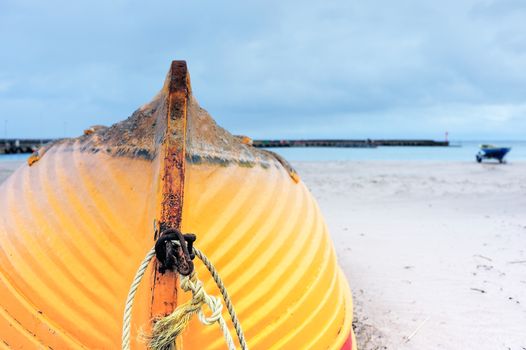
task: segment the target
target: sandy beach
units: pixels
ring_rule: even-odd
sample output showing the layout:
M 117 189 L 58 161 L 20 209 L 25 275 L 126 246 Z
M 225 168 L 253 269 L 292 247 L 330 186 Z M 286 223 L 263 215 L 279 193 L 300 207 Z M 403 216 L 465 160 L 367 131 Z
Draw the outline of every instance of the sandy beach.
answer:
M 318 200 L 333 236 L 340 261 L 353 289 L 360 349 L 521 349 L 526 348 L 526 163 L 494 164 L 477 164 L 473 162 L 381 162 L 295 163 L 296 167 Z
M 360 349 L 526 349 L 526 161 L 502 165 L 494 164 L 477 164 L 473 162 L 350 161 L 346 162 L 298 162 L 294 165 L 319 202 L 334 240 L 340 262 L 353 289 L 357 336 Z M 4 180 L 21 162 L 0 162 L 0 182 Z

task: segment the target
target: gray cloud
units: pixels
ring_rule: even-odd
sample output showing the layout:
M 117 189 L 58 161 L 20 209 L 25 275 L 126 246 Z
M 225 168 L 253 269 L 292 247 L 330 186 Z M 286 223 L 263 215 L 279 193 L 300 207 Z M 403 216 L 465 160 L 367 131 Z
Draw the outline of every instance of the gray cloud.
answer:
M 261 137 L 331 137 L 441 137 L 446 129 L 456 138 L 500 138 L 523 139 L 526 128 L 526 5 L 521 1 L 446 0 L 442 1 L 281 1 L 247 2 L 230 0 L 221 2 L 207 1 L 191 2 L 153 1 L 148 4 L 138 1 L 41 2 L 3 0 L 0 5 L 0 120 L 8 120 L 8 133 L 12 136 L 56 136 L 79 134 L 83 128 L 93 124 L 110 124 L 126 117 L 137 107 L 151 98 L 160 87 L 171 59 L 187 59 L 195 92 L 202 105 L 224 126 L 234 132 Z

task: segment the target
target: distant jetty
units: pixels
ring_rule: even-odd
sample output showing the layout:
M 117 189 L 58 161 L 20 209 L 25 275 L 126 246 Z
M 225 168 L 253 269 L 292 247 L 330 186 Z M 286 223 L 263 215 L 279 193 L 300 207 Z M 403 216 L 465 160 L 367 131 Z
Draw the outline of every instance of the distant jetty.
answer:
M 251 140 L 246 137 L 242 137 L 251 141 L 245 142 L 251 144 L 255 147 L 262 148 L 293 147 L 329 147 L 352 148 L 372 148 L 380 146 L 410 146 L 445 147 L 449 146 L 449 141 L 440 141 L 416 139 L 367 139 L 363 140 L 359 139 L 308 139 L 286 140 Z M 0 139 L 0 154 L 32 153 L 44 144 L 53 141 L 53 139 Z
M 299 139 L 297 140 L 252 140 L 252 146 L 260 148 L 289 147 L 331 147 L 354 148 L 372 148 L 380 146 L 405 146 L 420 147 L 424 146 L 429 147 L 449 147 L 449 141 L 440 141 L 416 139 L 378 139 L 374 140 L 370 139 L 363 140 L 357 139 Z
M 0 139 L 0 154 L 6 154 L 27 153 L 31 153 L 37 150 L 41 146 L 53 140 L 51 139 Z

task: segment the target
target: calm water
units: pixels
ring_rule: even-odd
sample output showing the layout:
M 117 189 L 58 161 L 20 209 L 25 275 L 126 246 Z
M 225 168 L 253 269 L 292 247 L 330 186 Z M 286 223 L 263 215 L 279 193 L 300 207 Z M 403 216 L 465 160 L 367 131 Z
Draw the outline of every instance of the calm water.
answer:
M 26 160 L 29 156 L 31 154 L 10 154 L 6 155 L 4 154 L 0 154 L 0 162 L 3 161 L 11 161 L 22 160 Z
M 499 146 L 508 146 L 513 148 L 507 156 L 509 162 L 526 160 L 526 141 L 495 141 L 491 142 L 473 141 L 465 142 L 452 142 L 456 147 L 389 147 L 367 148 L 272 148 L 271 150 L 280 154 L 288 160 L 295 161 L 327 161 L 350 160 L 403 160 L 470 161 L 474 161 L 474 157 L 481 143 L 490 143 Z M 0 161 L 13 160 L 25 160 L 29 155 L 24 154 L 20 155 L 0 155 Z
M 505 141 L 483 142 L 465 141 L 463 142 L 451 142 L 456 147 L 389 147 L 367 148 L 273 148 L 271 150 L 280 154 L 288 160 L 295 161 L 330 161 L 347 160 L 416 160 L 420 161 L 424 160 L 435 161 L 473 161 L 481 143 L 489 143 L 498 146 L 512 147 L 506 158 L 509 162 L 526 160 L 526 141 Z

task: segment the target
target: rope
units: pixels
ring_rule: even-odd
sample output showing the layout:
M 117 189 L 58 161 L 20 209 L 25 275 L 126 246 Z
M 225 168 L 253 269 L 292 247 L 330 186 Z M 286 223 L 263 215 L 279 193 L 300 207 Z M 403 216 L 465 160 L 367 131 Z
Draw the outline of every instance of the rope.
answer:
M 201 322 L 206 325 L 211 325 L 216 322 L 218 322 L 226 341 L 229 350 L 236 350 L 235 345 L 225 321 L 222 316 L 222 304 L 220 299 L 211 296 L 206 293 L 202 285 L 202 282 L 198 280 L 195 271 L 189 276 L 185 276 L 181 278 L 181 288 L 187 292 L 192 292 L 192 299 L 188 302 L 180 306 L 171 314 L 157 321 L 154 326 L 152 334 L 149 340 L 149 347 L 154 350 L 172 349 L 175 340 L 182 332 L 186 327 L 192 316 L 197 312 Z M 211 317 L 206 317 L 202 309 L 204 304 L 208 305 L 212 312 Z
M 226 323 L 222 316 L 222 304 L 220 299 L 210 296 L 205 292 L 201 281 L 198 280 L 195 273 L 191 273 L 193 275 L 181 278 L 181 288 L 186 292 L 192 291 L 192 299 L 187 303 L 180 306 L 170 315 L 156 322 L 149 343 L 150 348 L 155 350 L 159 349 L 168 349 L 174 344 L 175 340 L 182 332 L 186 327 L 192 316 L 197 312 L 201 322 L 206 325 L 212 325 L 217 321 L 222 331 L 229 350 L 235 350 L 236 348 Z M 205 303 L 212 311 L 211 316 L 206 317 L 202 309 Z
M 235 329 L 239 342 L 241 346 L 242 350 L 249 350 L 242 330 L 241 325 L 238 319 L 229 295 L 225 287 L 223 282 L 214 266 L 206 256 L 201 251 L 194 247 L 193 249 L 195 254 L 204 264 L 207 268 L 214 280 L 217 286 L 221 293 L 223 298 Z
M 235 345 L 226 323 L 222 315 L 222 304 L 219 298 L 208 295 L 203 288 L 202 282 L 197 279 L 196 273 L 192 272 L 191 276 L 181 276 L 180 284 L 183 290 L 192 292 L 192 300 L 180 306 L 171 314 L 157 321 L 154 326 L 152 335 L 149 339 L 149 345 L 152 350 L 173 349 L 176 337 L 185 329 L 192 316 L 197 313 L 200 321 L 207 326 L 217 322 L 222 331 L 229 350 L 236 350 Z M 138 287 L 150 262 L 155 254 L 156 249 L 152 248 L 141 263 L 132 283 L 127 297 L 123 320 L 122 341 L 122 350 L 130 350 L 131 317 L 134 298 Z M 205 254 L 193 247 L 193 251 L 205 265 L 212 276 L 221 293 L 229 313 L 242 349 L 249 350 L 242 329 L 227 291 L 217 271 Z M 207 318 L 202 309 L 205 303 L 213 313 Z
M 130 288 L 126 301 L 123 319 L 122 340 L 122 350 L 130 350 L 131 319 L 134 299 L 136 292 L 144 274 L 151 260 L 155 255 L 155 250 L 153 247 L 147 254 L 141 263 L 137 271 Z

